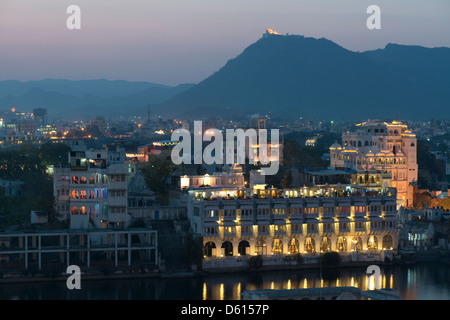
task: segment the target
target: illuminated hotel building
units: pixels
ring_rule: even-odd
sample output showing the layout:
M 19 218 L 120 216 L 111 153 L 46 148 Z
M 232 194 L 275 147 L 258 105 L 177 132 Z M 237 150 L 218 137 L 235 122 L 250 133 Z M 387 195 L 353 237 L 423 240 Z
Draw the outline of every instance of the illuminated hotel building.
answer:
M 236 265 L 243 256 L 260 255 L 264 257 L 284 257 L 298 253 L 305 257 L 314 256 L 322 252 L 335 251 L 353 261 L 368 255 L 378 261 L 382 261 L 386 255 L 392 256 L 396 249 L 398 241 L 397 224 L 396 194 L 394 188 L 386 188 L 381 191 L 368 191 L 364 188 L 352 185 L 330 185 L 281 190 L 275 189 L 257 190 L 233 188 L 199 188 L 188 190 L 187 205 L 188 216 L 193 231 L 203 239 L 204 257 L 203 266 L 207 269 L 209 265 L 223 266 L 227 264 Z
M 78 149 L 73 148 L 69 156 L 69 167 L 55 167 L 53 176 L 55 201 L 54 206 L 61 220 L 69 220 L 71 229 L 80 229 L 116 227 L 122 228 L 127 226 L 129 218 L 127 211 L 127 181 L 128 169 L 124 162 L 125 153 L 120 150 L 84 150 L 83 146 Z
M 342 136 L 342 145 L 335 143 L 330 148 L 330 167 L 337 169 L 348 169 L 357 170 L 360 175 L 359 184 L 365 184 L 369 182 L 364 180 L 370 179 L 370 175 L 362 174 L 377 171 L 391 174 L 391 179 L 390 186 L 397 188 L 397 198 L 399 206 L 410 207 L 413 203 L 413 185 L 418 179 L 417 150 L 417 140 L 416 135 L 411 132 L 406 125 L 398 121 L 394 121 L 391 123 L 382 122 L 378 120 L 373 120 L 358 124 L 357 123 L 355 132 L 345 132 Z

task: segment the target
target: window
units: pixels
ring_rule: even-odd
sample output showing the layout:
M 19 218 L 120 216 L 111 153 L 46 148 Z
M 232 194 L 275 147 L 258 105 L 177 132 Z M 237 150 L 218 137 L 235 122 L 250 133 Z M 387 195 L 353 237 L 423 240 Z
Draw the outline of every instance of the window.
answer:
M 72 179 L 72 184 L 78 184 L 79 180 L 77 176 L 73 176 Z
M 316 207 L 308 207 L 310 208 L 305 208 L 305 213 L 311 215 L 317 214 L 318 213 L 318 209 L 320 208 Z
M 339 231 L 342 232 L 348 232 L 349 230 L 349 223 L 344 222 L 340 222 L 342 223 L 339 223 Z
M 315 240 L 312 238 L 307 238 L 306 237 L 304 246 L 305 250 L 305 253 L 314 253 L 315 251 Z
M 213 249 L 216 249 L 216 246 L 214 242 L 209 242 L 205 244 L 204 249 L 204 255 L 208 257 L 211 257 L 212 255 Z
M 236 210 L 229 209 L 225 209 L 224 212 L 224 217 L 230 217 L 234 218 L 236 214 Z
M 79 210 L 78 207 L 73 206 L 71 211 L 72 215 L 78 215 Z
M 251 235 L 253 234 L 253 230 L 252 226 L 245 225 L 247 226 L 242 226 L 241 233 L 244 235 Z
M 355 206 L 355 213 L 365 213 L 366 211 L 366 206 Z
M 227 256 L 233 256 L 233 246 L 231 242 L 227 241 L 223 243 L 221 247 L 222 248 L 224 249 L 224 255 Z
M 334 216 L 335 212 L 335 207 L 324 207 L 323 210 L 323 216 L 328 217 Z
M 272 245 L 272 253 L 275 254 L 282 254 L 283 252 L 283 244 L 281 240 L 279 239 L 274 239 Z
M 307 226 L 307 233 L 316 233 L 317 231 L 317 229 L 316 224 L 312 223 L 308 223 Z
M 362 241 L 361 237 L 353 237 L 351 246 L 351 250 L 356 252 L 362 250 Z
M 365 222 L 355 222 L 355 231 L 358 232 L 365 231 Z
M 233 236 L 234 235 L 236 231 L 236 227 L 232 226 L 234 227 L 224 227 L 224 236 L 231 235 L 229 236 Z
M 388 235 L 385 235 L 382 240 L 382 245 L 383 249 L 392 249 L 393 245 L 393 241 L 392 236 Z
M 337 239 L 337 243 L 336 245 L 337 251 L 342 252 L 348 251 L 347 250 L 347 239 L 344 237 L 340 237 Z
M 378 248 L 378 244 L 377 237 L 372 235 L 368 238 L 367 246 L 368 250 L 377 250 Z
M 207 210 L 205 214 L 206 217 L 210 218 L 214 218 L 215 216 L 215 211 L 213 210 Z M 199 208 L 195 208 L 193 209 L 197 209 Z
M 213 236 L 218 235 L 218 228 L 216 227 L 206 227 L 205 230 L 205 234 L 208 235 Z
M 274 225 L 274 232 L 277 233 L 285 233 L 286 230 L 285 225 Z
M 325 238 L 322 238 L 321 251 L 322 252 L 327 252 L 331 251 L 331 239 L 327 237 L 323 237 Z
M 86 184 L 87 182 L 87 180 L 85 176 L 82 176 L 80 179 L 80 184 Z
M 283 208 L 274 208 L 276 209 L 272 209 L 274 210 L 272 211 L 274 215 L 284 215 L 285 213 L 285 209 Z
M 267 254 L 267 246 L 265 242 L 261 240 L 259 240 L 256 242 L 255 249 L 255 253 L 259 255 L 263 255 Z
M 301 232 L 301 224 L 294 224 L 292 225 L 291 226 L 291 233 L 293 233 L 300 234 Z
M 323 226 L 323 232 L 326 233 L 332 233 L 335 231 L 333 230 L 334 224 L 330 223 L 324 223 Z
M 268 226 L 264 225 L 260 225 L 259 227 L 258 225 L 258 232 L 261 236 L 262 235 L 268 234 Z
M 288 249 L 288 253 L 298 253 L 299 251 L 299 241 L 297 239 L 293 238 L 289 241 Z
M 79 194 L 77 190 L 73 190 L 72 193 L 72 199 L 78 199 L 79 198 Z

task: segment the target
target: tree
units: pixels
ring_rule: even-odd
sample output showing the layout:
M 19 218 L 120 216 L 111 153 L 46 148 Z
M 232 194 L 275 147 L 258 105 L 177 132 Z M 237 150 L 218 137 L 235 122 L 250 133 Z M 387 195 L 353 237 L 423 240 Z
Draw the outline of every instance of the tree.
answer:
M 183 244 L 183 258 L 190 261 L 192 263 L 199 265 L 201 264 L 203 257 L 203 247 L 201 239 L 196 237 L 191 233 L 188 233 L 184 239 Z
M 168 195 L 169 187 L 168 180 L 176 168 L 172 161 L 159 158 L 160 157 L 155 157 L 150 159 L 150 160 L 147 164 L 142 170 L 145 180 L 150 189 L 158 196 L 160 203 L 165 204 L 168 202 Z
M 292 184 L 292 177 L 291 170 L 289 169 L 287 169 L 283 178 L 282 178 L 280 183 L 282 188 L 290 188 Z
M 249 267 L 251 271 L 258 271 L 262 269 L 263 264 L 263 260 L 262 256 L 258 255 L 250 257 L 249 262 Z
M 57 144 L 49 143 L 44 143 L 39 150 L 39 157 L 42 164 L 46 166 L 49 165 L 53 165 L 66 164 L 68 161 L 68 155 L 71 150 L 69 146 L 63 143 L 55 143 Z

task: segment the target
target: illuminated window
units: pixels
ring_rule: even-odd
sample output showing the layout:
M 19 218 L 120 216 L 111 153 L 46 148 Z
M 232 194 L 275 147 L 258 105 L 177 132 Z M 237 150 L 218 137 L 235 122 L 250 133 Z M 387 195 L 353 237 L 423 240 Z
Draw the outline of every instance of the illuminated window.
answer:
M 79 198 L 79 194 L 77 190 L 73 190 L 72 193 L 72 199 L 78 199 Z
M 351 249 L 356 252 L 362 250 L 362 241 L 361 237 L 353 237 L 351 245 Z
M 283 252 L 283 244 L 281 240 L 279 239 L 274 239 L 272 243 L 272 253 L 275 254 L 282 254 Z
M 73 206 L 71 211 L 72 215 L 78 215 L 79 210 L 78 207 Z
M 305 239 L 305 243 L 304 248 L 305 246 L 305 252 L 308 253 L 314 253 L 315 251 L 315 240 L 313 238 L 309 238 L 309 237 Z
M 347 250 L 347 241 L 345 237 L 340 237 L 337 239 L 337 243 L 336 245 L 337 251 L 342 252 L 348 251 Z
M 266 243 L 262 240 L 258 240 L 256 243 L 255 248 L 255 253 L 259 255 L 266 255 L 267 253 L 267 247 Z
M 292 254 L 294 253 L 298 253 L 299 251 L 299 241 L 297 239 L 293 238 L 289 241 L 288 250 L 288 252 Z
M 382 240 L 382 245 L 383 249 L 389 249 L 393 248 L 393 241 L 392 236 L 388 235 L 385 235 Z
M 285 225 L 274 225 L 274 231 L 277 233 L 285 233 L 286 229 L 285 230 Z
M 331 242 L 330 238 L 326 237 L 325 237 L 323 238 L 322 239 L 321 250 L 322 252 L 326 252 L 331 251 Z
M 372 235 L 368 238 L 367 246 L 368 250 L 377 250 L 378 248 L 378 240 L 376 236 Z

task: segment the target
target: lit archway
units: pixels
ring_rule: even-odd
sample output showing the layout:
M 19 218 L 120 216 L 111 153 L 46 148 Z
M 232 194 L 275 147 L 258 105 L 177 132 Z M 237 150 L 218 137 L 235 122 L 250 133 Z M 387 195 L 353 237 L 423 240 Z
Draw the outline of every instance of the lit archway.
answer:
M 215 243 L 210 241 L 211 242 L 207 242 L 204 246 L 204 255 L 207 257 L 211 257 L 213 252 L 213 249 L 216 249 L 216 247 Z
M 251 247 L 250 246 L 248 242 L 248 241 L 243 240 L 245 241 L 241 241 L 238 246 L 238 251 L 239 255 L 246 255 L 248 253 L 248 249 L 247 248 Z
M 227 256 L 233 256 L 233 246 L 231 242 L 230 241 L 226 241 L 222 244 L 221 248 L 225 249 L 224 250 L 224 255 Z

